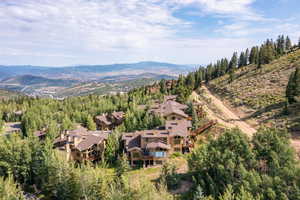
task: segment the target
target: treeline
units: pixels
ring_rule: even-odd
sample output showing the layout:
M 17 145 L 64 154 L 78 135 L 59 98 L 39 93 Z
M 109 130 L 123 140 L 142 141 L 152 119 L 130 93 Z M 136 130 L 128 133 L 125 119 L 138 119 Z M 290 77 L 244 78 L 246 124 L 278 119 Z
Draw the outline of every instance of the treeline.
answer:
M 105 199 L 106 200 L 125 200 L 130 199 L 134 200 L 153 199 L 171 199 L 172 197 L 166 191 L 163 185 L 156 187 L 151 184 L 135 180 L 136 185 L 133 185 L 123 171 L 115 174 L 114 169 L 109 169 L 104 165 L 94 166 L 87 164 L 76 167 L 74 163 L 66 161 L 63 155 L 52 148 L 52 141 L 48 139 L 43 143 L 39 142 L 37 138 L 31 136 L 23 138 L 17 134 L 13 134 L 7 137 L 0 137 L 0 199 L 6 200 L 39 199 L 49 200 L 53 199 L 66 200 L 78 200 L 82 199 L 95 200 Z M 117 170 L 123 166 L 117 166 Z
M 262 45 L 258 46 L 254 46 L 251 48 L 241 52 L 240 53 L 234 52 L 230 60 L 226 58 L 219 60 L 214 64 L 209 64 L 204 68 L 200 68 L 205 78 L 203 79 L 207 82 L 218 77 L 222 76 L 226 74 L 234 73 L 234 71 L 238 68 L 246 66 L 250 64 L 255 65 L 259 68 L 264 64 L 268 64 L 274 60 L 286 54 L 295 48 L 297 48 L 297 45 L 294 45 L 292 43 L 289 36 L 280 35 L 275 42 L 271 39 L 267 39 Z M 300 47 L 299 43 L 298 47 Z
M 155 92 L 159 92 L 163 94 L 174 94 L 178 95 L 178 102 L 186 102 L 193 90 L 198 88 L 204 82 L 208 82 L 214 79 L 222 76 L 226 74 L 230 76 L 231 82 L 234 78 L 234 72 L 238 69 L 250 65 L 255 65 L 258 69 L 262 67 L 262 65 L 267 64 L 280 57 L 286 54 L 295 49 L 300 47 L 300 39 L 298 45 L 293 45 L 289 37 L 289 36 L 280 35 L 275 42 L 271 39 L 267 39 L 262 45 L 258 46 L 254 46 L 243 51 L 239 54 L 236 52 L 234 52 L 230 60 L 223 58 L 219 60 L 214 64 L 212 63 L 204 67 L 199 67 L 196 71 L 188 73 L 186 76 L 180 75 L 177 81 L 171 80 L 173 81 L 162 80 L 158 83 L 151 86 L 146 86 L 135 90 L 138 91 L 143 91 L 144 94 L 147 94 Z M 158 90 L 153 90 L 154 87 Z
M 298 161 L 290 144 L 290 138 L 287 132 L 273 129 L 260 129 L 251 140 L 243 133 L 238 130 L 227 131 L 216 140 L 211 140 L 193 152 L 190 156 L 188 161 L 190 172 L 194 174 L 196 184 L 191 195 L 192 199 L 211 200 L 215 199 L 226 200 L 243 200 L 247 199 L 266 200 L 286 200 L 291 199 L 296 200 L 300 200 L 300 170 Z

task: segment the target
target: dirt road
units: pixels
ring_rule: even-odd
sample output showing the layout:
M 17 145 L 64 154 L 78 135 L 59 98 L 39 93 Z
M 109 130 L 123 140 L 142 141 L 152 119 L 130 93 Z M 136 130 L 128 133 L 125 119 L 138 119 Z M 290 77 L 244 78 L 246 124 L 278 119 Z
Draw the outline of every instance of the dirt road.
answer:
M 237 127 L 242 131 L 248 135 L 250 138 L 257 131 L 248 124 L 244 121 L 241 120 L 236 114 L 226 107 L 222 101 L 217 98 L 209 91 L 207 87 L 203 86 L 202 88 L 204 92 L 204 96 L 208 99 L 210 99 L 210 104 L 214 106 L 218 111 L 218 113 L 214 112 L 209 106 L 205 105 L 204 108 L 209 118 L 217 120 L 220 124 L 228 128 L 232 128 Z M 194 92 L 192 95 L 199 101 L 199 95 Z

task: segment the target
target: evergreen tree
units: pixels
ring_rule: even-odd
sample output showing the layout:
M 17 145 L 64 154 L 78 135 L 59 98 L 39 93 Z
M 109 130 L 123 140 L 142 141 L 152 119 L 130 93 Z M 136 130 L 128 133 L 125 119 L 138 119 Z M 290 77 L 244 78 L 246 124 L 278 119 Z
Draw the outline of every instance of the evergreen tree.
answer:
M 258 54 L 257 49 L 257 47 L 252 47 L 250 53 L 249 60 L 250 64 L 258 64 L 256 62 Z
M 0 177 L 0 196 L 2 200 L 24 200 L 26 199 L 22 192 L 16 183 L 15 184 L 12 177 L 7 177 L 9 178 L 5 179 L 2 177 Z
M 297 67 L 295 72 L 293 72 L 290 76 L 286 90 L 286 97 L 289 103 L 291 104 L 296 102 L 300 102 L 300 68 L 298 67 Z
M 238 67 L 240 67 L 245 66 L 245 62 L 246 58 L 245 57 L 245 53 L 243 52 L 242 51 L 239 58 Z
M 96 129 L 96 124 L 93 119 L 90 115 L 88 115 L 86 121 L 86 128 L 87 126 L 88 130 L 95 131 Z
M 229 66 L 229 71 L 231 71 L 235 70 L 238 64 L 237 52 L 234 52 L 234 53 L 230 61 Z
M 116 174 L 119 178 L 120 177 L 126 172 L 130 170 L 130 166 L 126 155 L 127 154 L 123 153 L 122 156 L 121 155 L 117 161 Z
M 166 86 L 166 82 L 165 79 L 162 79 L 159 83 L 160 87 L 160 91 L 162 94 L 166 94 L 167 90 Z
M 291 50 L 292 46 L 292 43 L 289 37 L 290 36 L 287 36 L 285 42 L 285 46 L 287 51 Z

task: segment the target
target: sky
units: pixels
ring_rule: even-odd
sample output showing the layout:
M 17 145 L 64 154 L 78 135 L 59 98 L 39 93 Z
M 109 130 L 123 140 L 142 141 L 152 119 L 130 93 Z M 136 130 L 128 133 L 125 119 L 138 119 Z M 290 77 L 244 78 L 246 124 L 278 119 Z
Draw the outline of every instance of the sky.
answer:
M 0 0 L 0 65 L 24 65 L 57 66 L 104 64 L 137 62 L 142 61 L 156 61 L 180 64 L 207 64 L 223 57 L 230 57 L 234 51 L 241 51 L 250 46 L 261 44 L 267 37 L 276 39 L 279 34 L 289 35 L 295 44 L 300 36 L 300 0 L 294 0 Z

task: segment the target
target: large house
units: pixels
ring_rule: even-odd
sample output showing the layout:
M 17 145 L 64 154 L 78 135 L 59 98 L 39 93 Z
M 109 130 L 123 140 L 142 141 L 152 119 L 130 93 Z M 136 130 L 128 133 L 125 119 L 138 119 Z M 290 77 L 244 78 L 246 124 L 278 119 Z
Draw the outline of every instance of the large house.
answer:
M 57 148 L 66 152 L 68 160 L 74 160 L 79 162 L 86 161 L 96 161 L 101 160 L 103 155 L 106 143 L 107 138 L 111 131 L 89 131 L 83 127 L 78 127 L 77 129 L 65 132 L 60 135 L 60 137 L 55 140 L 54 145 Z
M 150 107 L 149 111 L 154 114 L 158 115 L 165 118 L 165 126 L 163 127 L 152 130 L 137 131 L 132 133 L 124 133 L 122 137 L 122 142 L 124 149 L 128 156 L 129 161 L 132 166 L 141 165 L 145 166 L 161 164 L 167 160 L 169 156 L 175 152 L 184 153 L 189 151 L 192 145 L 190 139 L 192 125 L 188 115 L 183 111 L 187 109 L 187 106 L 179 103 L 175 101 L 176 96 L 172 95 L 172 96 L 164 96 L 164 102 L 160 104 L 157 103 Z
M 97 126 L 97 129 L 102 130 L 110 130 L 119 125 L 123 122 L 125 114 L 124 112 L 113 112 L 109 114 L 103 114 L 95 117 L 95 121 Z
M 122 142 L 124 149 L 128 156 L 129 163 L 133 166 L 140 165 L 147 166 L 163 164 L 167 160 L 169 156 L 175 152 L 184 153 L 189 152 L 191 144 L 189 137 L 191 128 L 191 122 L 187 120 L 174 120 L 170 121 L 166 121 L 165 127 L 152 130 L 147 130 L 130 133 L 124 133 L 122 137 Z
M 154 114 L 156 114 L 160 116 L 165 118 L 167 120 L 180 120 L 189 119 L 189 116 L 183 111 L 185 110 L 189 107 L 187 106 L 179 103 L 173 100 L 176 99 L 176 96 L 172 95 L 173 96 L 167 96 L 164 98 L 164 102 L 161 104 L 159 104 L 157 103 L 152 106 L 151 106 L 149 111 Z

